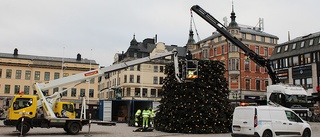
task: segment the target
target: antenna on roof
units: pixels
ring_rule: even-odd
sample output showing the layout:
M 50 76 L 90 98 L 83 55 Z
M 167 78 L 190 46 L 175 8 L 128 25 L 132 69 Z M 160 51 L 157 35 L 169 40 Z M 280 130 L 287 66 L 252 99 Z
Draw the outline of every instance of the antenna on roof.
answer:
M 263 18 L 259 18 L 259 29 L 262 31 L 264 31 L 264 19 Z

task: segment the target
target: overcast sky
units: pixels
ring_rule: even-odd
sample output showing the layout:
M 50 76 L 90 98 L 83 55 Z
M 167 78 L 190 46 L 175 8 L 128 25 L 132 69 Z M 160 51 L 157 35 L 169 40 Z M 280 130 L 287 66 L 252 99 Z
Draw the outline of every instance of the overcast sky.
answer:
M 116 52 L 126 51 L 129 46 L 134 34 L 138 42 L 142 41 L 146 38 L 153 38 L 157 33 L 158 42 L 163 42 L 167 45 L 172 45 L 185 46 L 188 39 L 188 35 L 190 26 L 190 8 L 196 4 L 200 6 L 221 22 L 225 16 L 230 22 L 230 15 L 232 7 L 232 0 L 20 0 L 0 0 L 0 52 L 5 53 L 13 53 L 14 48 L 18 48 L 20 54 L 27 54 L 31 55 L 76 58 L 77 53 L 81 54 L 83 58 L 92 59 L 102 66 L 108 66 L 112 64 L 114 55 Z M 236 21 L 240 24 L 256 26 L 260 18 L 264 18 L 264 31 L 279 37 L 279 43 L 287 42 L 288 31 L 290 31 L 291 39 L 301 36 L 320 31 L 320 19 L 319 15 L 320 11 L 320 0 L 234 0 L 234 8 L 236 15 Z M 195 13 L 193 14 L 199 36 L 202 40 L 210 35 L 215 29 Z M 194 39 L 198 40 L 195 34 Z

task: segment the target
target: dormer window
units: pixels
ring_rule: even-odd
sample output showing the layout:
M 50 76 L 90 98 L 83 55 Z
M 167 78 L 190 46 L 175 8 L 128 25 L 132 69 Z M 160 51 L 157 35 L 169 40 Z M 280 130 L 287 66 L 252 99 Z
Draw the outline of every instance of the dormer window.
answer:
M 296 49 L 296 43 L 294 43 L 293 42 L 292 49 Z
M 277 52 L 278 53 L 282 52 L 281 51 L 281 47 L 278 47 Z
M 302 41 L 300 47 L 303 48 L 304 47 L 304 43 L 306 42 Z
M 284 51 L 287 51 L 288 49 L 288 45 L 286 45 Z
M 313 39 L 310 39 L 309 44 L 311 47 L 313 44 Z

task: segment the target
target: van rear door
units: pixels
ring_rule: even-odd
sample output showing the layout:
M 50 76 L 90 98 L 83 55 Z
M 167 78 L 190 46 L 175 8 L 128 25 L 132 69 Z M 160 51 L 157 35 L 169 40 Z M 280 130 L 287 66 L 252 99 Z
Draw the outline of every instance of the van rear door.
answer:
M 256 111 L 256 108 L 254 107 L 236 107 L 234 111 L 233 118 L 232 128 L 232 132 L 235 134 L 240 134 L 253 135 L 254 133 L 254 119 Z

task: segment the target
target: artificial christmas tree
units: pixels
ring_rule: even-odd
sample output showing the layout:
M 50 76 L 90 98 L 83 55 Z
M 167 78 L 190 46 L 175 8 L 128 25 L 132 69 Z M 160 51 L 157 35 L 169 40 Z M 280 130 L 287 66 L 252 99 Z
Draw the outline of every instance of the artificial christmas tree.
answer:
M 230 132 L 233 109 L 228 99 L 229 90 L 228 89 L 228 85 L 224 74 L 226 70 L 223 63 L 219 61 L 199 60 L 198 63 L 198 74 L 197 78 L 191 81 L 182 83 L 178 83 L 174 75 L 174 69 L 173 64 L 166 65 L 165 72 L 167 76 L 164 81 L 162 97 L 155 119 L 155 129 L 161 131 L 167 132 L 184 133 L 225 133 Z M 184 61 L 180 61 L 180 66 L 184 66 L 186 62 Z

